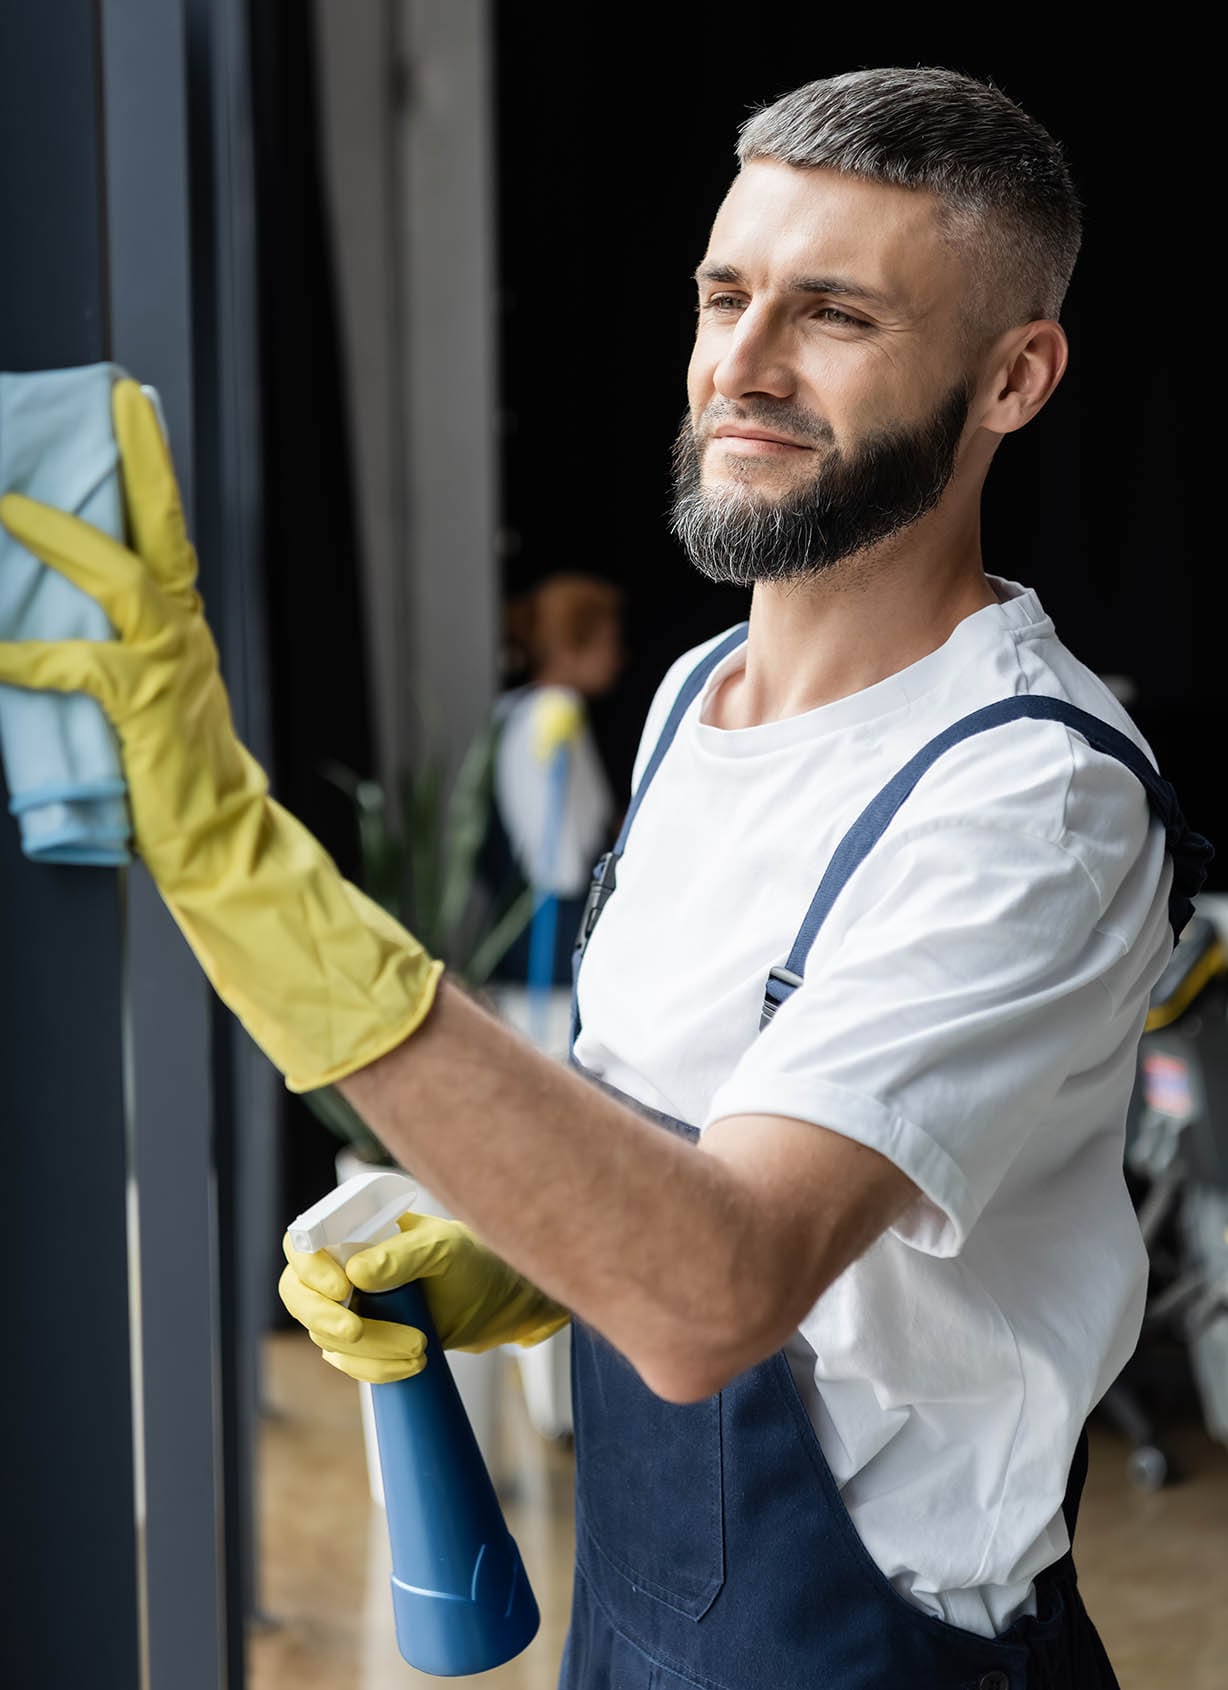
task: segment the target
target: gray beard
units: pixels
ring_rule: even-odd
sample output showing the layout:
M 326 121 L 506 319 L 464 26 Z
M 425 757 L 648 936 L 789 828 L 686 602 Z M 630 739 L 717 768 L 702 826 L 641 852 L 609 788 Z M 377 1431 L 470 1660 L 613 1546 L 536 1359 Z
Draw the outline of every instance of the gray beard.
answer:
M 879 545 L 915 523 L 937 505 L 953 474 L 957 450 L 972 399 L 969 383 L 961 382 L 919 423 L 879 431 L 857 444 L 850 453 L 829 452 L 813 481 L 779 498 L 767 497 L 744 485 L 726 485 L 713 489 L 702 486 L 699 452 L 690 415 L 684 417 L 672 449 L 673 493 L 669 527 L 698 571 L 713 582 L 742 586 L 815 577 L 844 560 Z M 783 422 L 785 407 L 770 414 L 757 405 L 751 414 L 736 412 L 737 420 L 798 435 L 804 432 Z M 810 417 L 807 436 L 821 438 L 822 425 Z

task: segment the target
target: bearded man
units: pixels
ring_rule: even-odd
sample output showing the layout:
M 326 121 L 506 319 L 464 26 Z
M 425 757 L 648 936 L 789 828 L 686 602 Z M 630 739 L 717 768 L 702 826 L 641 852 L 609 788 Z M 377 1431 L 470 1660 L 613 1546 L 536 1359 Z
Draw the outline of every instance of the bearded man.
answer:
M 1148 1268 L 1122 1170 L 1124 1120 L 1148 998 L 1201 880 L 1201 855 L 1137 730 L 1106 688 L 1061 642 L 1032 590 L 987 572 L 980 545 L 980 492 L 998 447 L 1046 406 L 1068 361 L 1060 310 L 1080 240 L 1080 208 L 1057 143 L 998 90 L 944 69 L 877 69 L 806 84 L 750 118 L 697 275 L 698 324 L 675 460 L 674 531 L 699 572 L 754 588 L 748 621 L 681 655 L 662 680 L 643 731 L 623 833 L 599 866 L 577 945 L 570 1067 L 549 1061 L 456 988 L 418 944 L 343 882 L 234 741 L 158 431 L 131 385 L 116 397 L 134 552 L 18 499 L 0 507 L 11 532 L 106 604 L 120 636 L 115 648 L 0 648 L 0 679 L 93 691 L 120 730 L 138 846 L 215 984 L 298 1090 L 334 1082 L 395 1154 L 470 1224 L 407 1218 L 399 1239 L 337 1264 L 288 1250 L 281 1294 L 335 1367 L 378 1383 L 431 1366 L 419 1334 L 347 1310 L 350 1288 L 382 1291 L 421 1275 L 445 1346 L 536 1340 L 572 1318 L 579 1551 L 562 1690 L 1100 1690 L 1115 1678 L 1078 1594 L 1071 1552 L 1090 1411 L 1133 1350 Z

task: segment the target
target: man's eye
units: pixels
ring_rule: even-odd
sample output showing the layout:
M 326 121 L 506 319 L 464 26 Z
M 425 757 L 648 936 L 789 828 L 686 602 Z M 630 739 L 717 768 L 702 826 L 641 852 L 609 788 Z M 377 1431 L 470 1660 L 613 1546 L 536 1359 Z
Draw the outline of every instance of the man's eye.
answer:
M 741 308 L 743 302 L 739 296 L 724 294 L 711 296 L 697 307 L 700 312 L 707 311 L 717 314 L 727 314 Z
M 823 320 L 836 323 L 842 326 L 865 327 L 864 321 L 833 306 L 821 306 L 816 314 Z

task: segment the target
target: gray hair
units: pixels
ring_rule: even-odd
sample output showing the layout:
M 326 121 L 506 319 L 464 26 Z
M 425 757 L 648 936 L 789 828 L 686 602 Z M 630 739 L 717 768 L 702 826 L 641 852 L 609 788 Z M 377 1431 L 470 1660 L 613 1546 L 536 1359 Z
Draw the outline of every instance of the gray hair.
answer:
M 824 167 L 885 184 L 932 192 L 944 205 L 948 235 L 980 258 L 974 310 L 980 326 L 995 334 L 1008 325 L 1058 316 L 1079 249 L 1082 223 L 1079 201 L 1059 145 L 1042 126 L 994 86 L 943 67 L 866 69 L 807 83 L 754 113 L 740 128 L 737 152 L 740 167 L 759 159 L 806 167 Z

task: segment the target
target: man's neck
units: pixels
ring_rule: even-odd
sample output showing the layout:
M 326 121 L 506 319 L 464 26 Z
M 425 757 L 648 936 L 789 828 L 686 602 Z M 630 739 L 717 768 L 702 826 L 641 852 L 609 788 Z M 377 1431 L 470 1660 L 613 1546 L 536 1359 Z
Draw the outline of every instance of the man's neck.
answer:
M 997 601 L 996 595 L 981 566 L 979 546 L 974 543 L 941 556 L 932 547 L 902 546 L 896 556 L 849 560 L 809 583 L 756 583 L 752 598 L 745 665 L 719 686 L 705 714 L 705 721 L 720 728 L 743 728 L 785 719 L 856 693 L 891 676 L 939 648 L 964 618 Z

